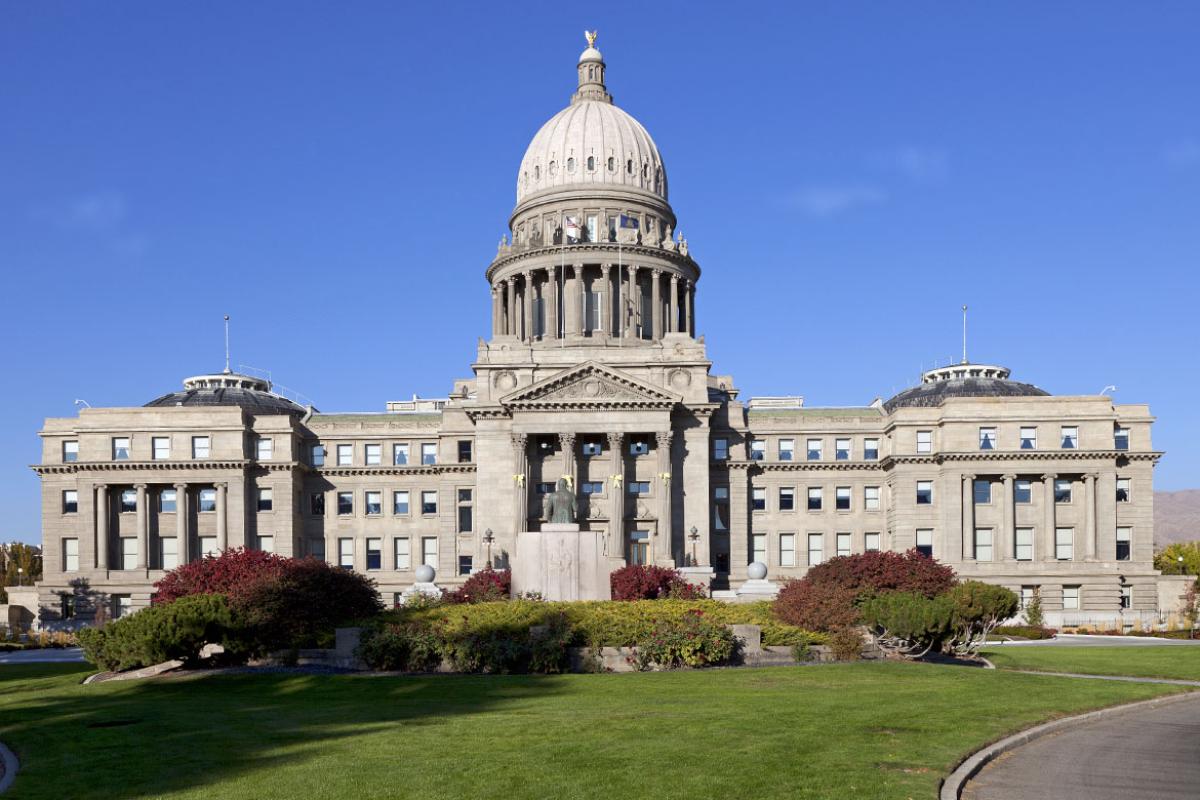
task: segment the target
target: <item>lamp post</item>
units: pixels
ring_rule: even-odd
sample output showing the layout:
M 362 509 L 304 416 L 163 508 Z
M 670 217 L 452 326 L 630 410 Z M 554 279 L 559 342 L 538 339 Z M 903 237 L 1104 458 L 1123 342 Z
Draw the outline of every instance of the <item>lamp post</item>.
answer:
M 696 543 L 698 542 L 699 536 L 698 528 L 694 524 L 690 529 L 688 538 L 692 545 L 692 566 L 697 566 L 696 551 Z
M 19 587 L 23 586 L 23 574 L 24 570 L 20 566 L 17 570 L 18 574 L 18 585 Z
M 1185 574 L 1184 564 L 1184 560 L 1185 560 L 1183 555 L 1177 556 L 1177 561 L 1179 568 L 1179 574 Z
M 491 528 L 487 528 L 483 537 L 482 540 L 487 547 L 487 568 L 492 568 L 491 547 L 495 540 L 492 529 Z

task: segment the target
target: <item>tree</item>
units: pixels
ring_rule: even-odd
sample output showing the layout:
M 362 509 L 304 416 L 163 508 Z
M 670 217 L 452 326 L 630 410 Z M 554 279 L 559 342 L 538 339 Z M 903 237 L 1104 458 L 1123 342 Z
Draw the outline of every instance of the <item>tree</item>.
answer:
M 1200 541 L 1172 543 L 1154 555 L 1154 566 L 1164 574 L 1171 575 L 1187 574 L 1194 575 L 1200 575 Z
M 7 602 L 7 595 L 3 587 L 20 585 L 31 586 L 42 578 L 42 553 L 38 546 L 18 542 L 7 544 L 0 544 L 0 602 Z

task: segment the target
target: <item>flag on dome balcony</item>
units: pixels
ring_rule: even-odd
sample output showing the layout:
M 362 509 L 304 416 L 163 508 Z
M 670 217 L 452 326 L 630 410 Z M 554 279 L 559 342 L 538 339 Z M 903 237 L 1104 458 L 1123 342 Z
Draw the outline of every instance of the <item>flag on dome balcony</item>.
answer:
M 624 229 L 639 230 L 639 219 L 621 214 L 619 218 L 619 223 L 618 227 Z
M 565 241 L 571 244 L 578 243 L 581 238 L 581 229 L 577 218 L 569 216 L 565 218 L 564 227 Z

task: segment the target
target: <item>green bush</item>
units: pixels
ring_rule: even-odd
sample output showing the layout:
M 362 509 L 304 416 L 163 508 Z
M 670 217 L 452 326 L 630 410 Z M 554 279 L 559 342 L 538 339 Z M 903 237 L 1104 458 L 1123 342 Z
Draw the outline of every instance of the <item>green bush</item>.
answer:
M 643 670 L 655 667 L 662 669 L 675 669 L 685 667 L 704 667 L 728 662 L 736 652 L 737 644 L 732 631 L 725 625 L 713 622 L 699 610 L 690 610 L 679 619 L 657 621 L 648 634 L 637 642 L 634 663 Z
M 1004 587 L 972 580 L 955 585 L 948 593 L 952 605 L 951 628 L 953 637 L 949 648 L 958 655 L 974 656 L 986 641 L 989 633 L 1002 621 L 1015 616 L 1019 606 L 1019 598 L 1015 593 Z
M 954 612 L 954 603 L 948 593 L 931 598 L 911 592 L 890 592 L 867 599 L 861 606 L 862 618 L 871 629 L 881 649 L 886 653 L 910 657 L 920 657 L 932 650 L 937 650 L 950 635 Z
M 1056 629 L 1042 626 L 1022 625 L 1013 625 L 1009 626 L 998 626 L 991 632 L 991 638 L 996 639 L 1008 636 L 1034 640 L 1049 639 L 1058 633 Z
M 239 627 L 225 597 L 212 594 L 186 596 L 166 605 L 152 606 L 110 623 L 102 628 L 87 628 L 79 631 L 78 638 L 87 660 L 104 670 L 125 670 L 139 668 L 177 659 L 189 666 L 199 660 L 201 648 L 206 644 L 221 644 L 233 653 L 237 653 L 236 634 Z
M 829 638 L 829 649 L 835 661 L 855 661 L 861 659 L 864 641 L 861 631 L 856 628 L 848 627 L 835 631 Z
M 435 670 L 442 660 L 441 641 L 435 632 L 426 626 L 413 623 L 403 624 L 391 624 L 365 632 L 358 650 L 358 656 L 374 669 L 393 671 L 426 672 Z

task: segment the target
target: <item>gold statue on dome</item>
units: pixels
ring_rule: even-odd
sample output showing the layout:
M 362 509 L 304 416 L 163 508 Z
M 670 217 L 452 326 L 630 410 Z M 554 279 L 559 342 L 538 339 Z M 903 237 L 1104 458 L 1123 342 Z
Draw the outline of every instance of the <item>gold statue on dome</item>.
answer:
M 588 44 L 588 48 L 594 48 L 595 42 L 598 35 L 598 31 L 589 31 L 585 30 L 584 34 Z

